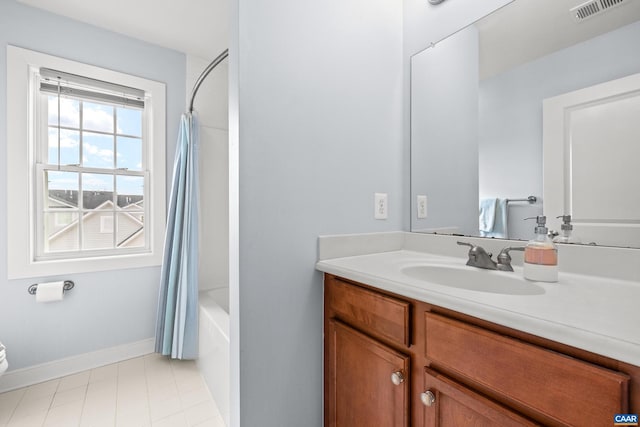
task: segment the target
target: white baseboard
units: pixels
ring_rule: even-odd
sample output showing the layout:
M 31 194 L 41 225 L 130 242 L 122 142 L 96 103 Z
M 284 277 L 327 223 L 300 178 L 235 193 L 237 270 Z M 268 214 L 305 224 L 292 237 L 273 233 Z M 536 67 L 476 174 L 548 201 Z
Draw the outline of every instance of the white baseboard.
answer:
M 154 338 L 151 338 L 132 343 L 108 348 L 53 361 L 42 364 L 6 372 L 0 379 L 0 393 L 80 372 L 148 354 L 154 352 Z

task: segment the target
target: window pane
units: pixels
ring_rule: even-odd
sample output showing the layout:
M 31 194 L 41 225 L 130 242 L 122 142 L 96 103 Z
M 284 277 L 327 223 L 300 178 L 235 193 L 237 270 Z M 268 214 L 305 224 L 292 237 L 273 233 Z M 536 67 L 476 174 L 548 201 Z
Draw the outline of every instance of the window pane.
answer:
M 83 128 L 89 130 L 108 132 L 113 133 L 114 129 L 114 107 L 107 105 L 83 101 Z
M 60 165 L 76 165 L 80 163 L 79 158 L 79 132 L 65 129 L 60 129 Z M 58 164 L 58 127 L 49 127 L 48 132 L 48 164 Z
M 100 210 L 114 210 L 113 199 L 114 186 L 113 179 L 113 175 L 101 174 L 88 174 L 82 174 L 83 202 L 83 207 L 87 210 L 93 209 Z
M 44 205 L 47 208 L 62 209 L 73 209 L 78 207 L 79 174 L 74 172 L 45 171 L 44 177 L 45 181 L 45 195 L 46 199 Z
M 117 168 L 125 168 L 138 171 L 142 170 L 142 140 L 138 138 L 117 137 Z
M 83 135 L 83 167 L 109 168 L 114 168 L 114 137 L 110 135 L 106 135 L 84 132 Z
M 134 247 L 145 247 L 144 225 L 143 221 L 144 217 L 142 213 L 136 213 L 132 214 L 126 213 L 117 213 L 117 247 L 121 248 Z
M 116 108 L 117 126 L 117 133 L 126 135 L 142 137 L 142 110 L 127 108 Z
M 113 248 L 113 230 L 114 212 L 98 211 L 83 213 L 83 241 L 82 245 L 83 249 L 108 249 Z
M 60 126 L 78 129 L 80 121 L 79 106 L 79 101 L 73 99 L 61 97 L 60 100 Z M 58 97 L 54 95 L 48 95 L 48 125 L 58 126 Z
M 53 252 L 74 251 L 79 249 L 78 228 L 78 212 L 54 212 L 44 214 L 45 237 L 44 246 L 46 252 Z
M 144 177 L 134 176 L 126 176 L 118 175 L 116 177 L 117 201 L 118 207 L 133 211 L 137 210 L 139 211 L 144 209 L 143 203 L 144 187 Z

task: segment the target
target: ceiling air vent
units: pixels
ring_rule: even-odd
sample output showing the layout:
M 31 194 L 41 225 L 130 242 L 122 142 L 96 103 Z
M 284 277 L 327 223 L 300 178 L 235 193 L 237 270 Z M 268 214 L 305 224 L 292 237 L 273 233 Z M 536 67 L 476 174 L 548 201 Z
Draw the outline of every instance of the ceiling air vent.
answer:
M 576 22 L 581 22 L 596 15 L 603 13 L 613 7 L 620 5 L 629 1 L 630 0 L 590 0 L 569 10 Z

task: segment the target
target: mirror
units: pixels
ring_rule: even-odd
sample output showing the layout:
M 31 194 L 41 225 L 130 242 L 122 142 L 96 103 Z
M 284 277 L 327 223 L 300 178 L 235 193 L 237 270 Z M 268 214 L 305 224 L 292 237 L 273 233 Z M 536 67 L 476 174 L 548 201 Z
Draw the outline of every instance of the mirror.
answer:
M 576 0 L 516 0 L 473 24 L 434 44 L 411 57 L 411 231 L 416 232 L 440 233 L 528 240 L 533 237 L 535 222 L 523 218 L 546 214 L 550 230 L 561 231 L 559 215 L 572 214 L 575 235 L 585 243 L 640 248 L 640 192 L 636 189 L 637 176 L 635 162 L 626 160 L 640 158 L 640 126 L 625 118 L 640 110 L 640 82 L 640 56 L 637 49 L 640 36 L 640 1 Z M 621 89 L 620 80 L 634 80 Z M 612 99 L 621 101 L 610 105 Z

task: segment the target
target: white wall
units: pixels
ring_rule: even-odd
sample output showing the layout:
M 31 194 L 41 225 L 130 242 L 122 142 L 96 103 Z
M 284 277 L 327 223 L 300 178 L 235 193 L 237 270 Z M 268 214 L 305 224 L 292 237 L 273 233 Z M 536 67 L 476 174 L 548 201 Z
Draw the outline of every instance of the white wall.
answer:
M 70 356 L 142 340 L 153 337 L 160 270 L 156 267 L 86 274 L 75 274 L 71 272 L 63 277 L 50 277 L 28 280 L 7 280 L 7 251 L 12 249 L 4 245 L 0 249 L 0 339 L 6 346 L 11 369 L 27 367 Z M 164 82 L 167 86 L 167 163 L 172 166 L 179 117 L 184 107 L 185 91 L 185 58 L 183 54 L 151 45 L 22 5 L 16 2 L 2 0 L 0 4 L 0 143 L 0 170 L 6 170 L 6 138 L 6 45 L 10 44 Z M 27 293 L 27 287 L 34 282 L 52 279 L 70 279 L 77 284 L 62 303 L 36 304 L 35 298 Z M 11 201 L 6 201 L 6 176 L 0 174 L 0 241 L 7 242 L 7 208 Z M 172 179 L 169 172 L 166 179 Z
M 200 245 L 199 286 L 200 290 L 227 287 L 229 282 L 228 266 L 229 260 L 228 236 L 229 232 L 228 139 L 228 62 L 225 60 L 212 71 L 201 86 L 195 99 L 194 108 L 199 124 L 200 146 L 199 168 L 200 176 Z M 194 82 L 212 60 L 187 55 L 187 104 L 190 98 Z
M 543 180 L 542 147 L 542 103 L 543 99 L 640 72 L 640 57 L 637 53 L 640 36 L 640 23 L 635 23 L 527 63 L 480 82 L 480 167 L 479 184 L 481 197 L 525 197 L 531 194 L 541 197 Z M 524 222 L 523 218 L 542 214 L 542 205 L 512 204 L 509 213 L 509 235 L 518 238 L 532 238 L 534 227 L 532 221 Z
M 322 426 L 322 275 L 315 270 L 318 234 L 394 230 L 401 229 L 405 212 L 403 194 L 402 95 L 402 4 L 393 0 L 331 0 L 320 2 L 309 0 L 284 0 L 277 2 L 240 0 L 232 15 L 238 20 L 232 34 L 231 53 L 239 56 L 230 69 L 232 86 L 230 112 L 232 119 L 239 113 L 239 284 L 231 279 L 232 355 L 239 349 L 240 365 L 232 368 L 232 383 L 240 375 L 241 420 L 243 426 Z M 373 220 L 374 192 L 386 192 L 389 196 L 389 220 Z M 230 124 L 232 149 L 237 134 Z M 234 334 L 233 323 L 239 324 L 239 336 Z M 239 111 L 234 109 L 235 96 L 239 102 Z M 233 308 L 239 301 L 239 314 Z M 238 426 L 236 410 L 233 423 Z

